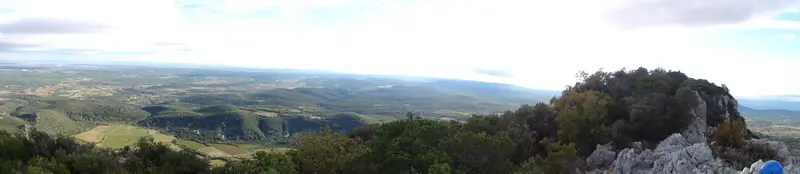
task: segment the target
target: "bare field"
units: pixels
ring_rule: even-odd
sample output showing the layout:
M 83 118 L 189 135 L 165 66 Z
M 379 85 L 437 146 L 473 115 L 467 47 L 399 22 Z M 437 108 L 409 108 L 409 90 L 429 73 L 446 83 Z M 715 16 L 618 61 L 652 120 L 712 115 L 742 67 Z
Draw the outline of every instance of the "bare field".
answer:
M 85 142 L 99 143 L 97 145 L 101 147 L 118 148 L 122 148 L 126 146 L 134 145 L 139 139 L 146 136 L 150 136 L 157 142 L 161 142 L 167 144 L 171 147 L 175 148 L 177 146 L 171 143 L 175 138 L 169 135 L 158 133 L 157 131 L 129 125 L 101 125 L 103 126 L 98 126 L 88 131 L 75 135 L 74 137 Z
M 253 112 L 257 115 L 265 117 L 274 117 L 278 116 L 278 114 L 273 112 L 257 111 L 255 112 Z
M 232 155 L 213 147 L 206 147 L 204 148 L 198 149 L 199 152 L 205 155 L 212 157 L 229 157 Z
M 104 132 L 110 128 L 112 127 L 110 126 L 99 126 L 92 129 L 82 133 L 73 136 L 76 138 L 85 142 L 92 143 L 100 143 L 105 138 L 105 134 Z
M 800 137 L 800 126 L 784 125 L 775 125 L 761 126 L 757 126 L 753 125 L 755 126 L 749 126 L 751 130 L 772 136 L 793 137 Z

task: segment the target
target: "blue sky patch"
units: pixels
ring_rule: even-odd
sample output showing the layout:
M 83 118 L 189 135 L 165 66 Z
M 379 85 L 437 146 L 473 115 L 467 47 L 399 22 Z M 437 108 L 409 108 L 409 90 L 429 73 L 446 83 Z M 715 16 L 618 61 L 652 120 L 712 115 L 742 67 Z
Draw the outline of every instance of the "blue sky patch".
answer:
M 226 17 L 233 17 L 252 18 L 272 18 L 280 16 L 282 12 L 283 12 L 281 8 L 274 6 L 272 7 L 268 7 L 254 10 L 250 10 L 239 12 L 225 14 Z
M 793 12 L 791 13 L 783 13 L 773 18 L 773 19 L 778 20 L 785 20 L 796 21 L 800 21 L 800 12 Z
M 718 31 L 708 36 L 717 41 L 715 43 L 734 50 L 747 50 L 753 52 L 757 52 L 760 54 L 768 54 L 780 57 L 795 57 L 800 56 L 800 49 L 796 49 L 800 44 L 800 31 L 796 29 L 757 29 L 753 30 L 736 30 Z

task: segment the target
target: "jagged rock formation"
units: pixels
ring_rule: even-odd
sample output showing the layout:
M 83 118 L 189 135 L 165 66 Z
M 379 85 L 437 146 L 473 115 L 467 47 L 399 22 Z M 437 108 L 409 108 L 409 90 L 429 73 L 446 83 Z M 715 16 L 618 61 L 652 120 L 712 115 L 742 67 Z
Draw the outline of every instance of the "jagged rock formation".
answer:
M 695 90 L 694 94 L 698 103 L 698 105 L 692 109 L 690 109 L 689 113 L 692 117 L 692 122 L 682 133 L 687 139 L 691 143 L 701 143 L 706 142 L 709 134 L 710 130 L 707 126 L 707 106 L 705 101 Z
M 652 168 L 654 159 L 653 156 L 653 151 L 650 149 L 643 149 L 640 142 L 635 142 L 634 148 L 630 148 L 622 150 L 617 156 L 612 165 L 610 169 L 616 173 L 642 173 L 646 171 L 650 168 Z
M 594 152 L 588 157 L 587 156 L 586 162 L 587 166 L 591 168 L 604 168 L 609 166 L 614 162 L 616 154 L 613 150 L 612 152 L 613 146 L 610 144 L 606 144 L 604 145 L 597 145 L 597 146 Z
M 705 143 L 692 144 L 684 137 L 680 134 L 674 134 L 661 142 L 654 150 L 646 149 L 642 149 L 640 145 L 633 148 L 623 149 L 608 169 L 613 173 L 626 174 L 637 173 L 714 173 L 720 165 L 714 158 L 710 149 Z M 606 149 L 598 148 L 595 152 L 597 154 L 605 154 L 610 152 Z M 603 173 L 606 169 L 597 169 L 591 173 Z
M 720 165 L 716 163 L 716 161 L 712 155 L 710 148 L 704 143 L 700 143 L 685 147 L 673 146 L 670 150 L 662 151 L 656 150 L 655 155 L 657 159 L 654 162 L 654 166 L 651 170 L 651 173 L 657 171 L 667 173 L 712 173 Z
M 784 168 L 784 173 L 800 174 L 800 167 L 797 167 L 797 164 L 800 164 L 800 157 L 795 156 L 791 156 L 786 145 L 782 142 L 759 139 L 753 139 L 745 142 L 744 148 L 748 148 L 752 146 L 758 146 L 765 147 L 767 150 L 775 152 L 776 160 L 780 161 Z M 757 173 L 760 165 L 765 163 L 761 160 L 755 162 L 749 167 L 742 169 L 740 173 Z
M 774 151 L 777 158 L 776 160 L 783 161 L 785 162 L 783 163 L 789 163 L 794 162 L 791 157 L 788 148 L 784 143 L 776 141 L 773 141 L 761 139 L 752 139 L 750 140 L 745 141 L 743 146 L 746 150 L 750 147 L 757 146 L 764 147 L 773 151 Z
M 608 171 L 617 174 L 664 173 L 736 173 L 749 174 L 757 171 L 763 161 L 758 161 L 752 165 L 743 169 L 735 169 L 725 165 L 721 160 L 714 157 L 710 148 L 706 143 L 690 143 L 689 140 L 680 134 L 674 134 L 658 144 L 654 150 L 641 148 L 641 146 L 634 146 L 634 148 L 627 148 L 617 153 L 611 150 L 609 145 L 599 145 L 598 147 L 587 160 L 587 163 L 590 167 L 601 166 L 588 173 L 595 173 L 599 174 Z M 784 173 L 795 173 L 800 174 L 800 167 L 795 167 L 795 164 L 800 164 L 800 158 L 794 156 L 790 156 L 787 147 L 781 142 L 755 139 L 746 141 L 745 146 L 762 145 L 769 150 L 777 152 L 777 157 L 784 167 Z M 611 165 L 603 166 L 605 159 L 610 154 L 617 154 Z
M 739 104 L 730 96 L 725 95 L 717 96 L 711 96 L 695 91 L 694 95 L 697 101 L 697 105 L 688 111 L 692 121 L 682 132 L 673 134 L 659 143 L 655 149 L 644 149 L 640 142 L 635 142 L 633 148 L 626 148 L 617 153 L 613 151 L 613 146 L 609 144 L 605 145 L 598 145 L 594 152 L 586 160 L 586 165 L 594 170 L 587 173 L 602 173 L 611 172 L 616 174 L 643 173 L 743 173 L 754 172 L 753 167 L 759 167 L 755 164 L 744 169 L 734 169 L 724 163 L 722 159 L 716 158 L 712 155 L 712 151 L 708 144 L 708 138 L 712 133 L 714 125 L 723 121 L 730 121 L 734 119 L 742 119 L 737 110 Z M 755 146 L 762 147 L 775 152 L 777 158 L 782 164 L 786 173 L 800 173 L 800 167 L 793 167 L 800 162 L 800 157 L 791 156 L 785 144 L 781 142 L 756 139 L 746 141 L 743 148 Z M 609 165 L 609 159 L 612 155 L 616 157 Z M 740 131 L 747 132 L 746 127 Z

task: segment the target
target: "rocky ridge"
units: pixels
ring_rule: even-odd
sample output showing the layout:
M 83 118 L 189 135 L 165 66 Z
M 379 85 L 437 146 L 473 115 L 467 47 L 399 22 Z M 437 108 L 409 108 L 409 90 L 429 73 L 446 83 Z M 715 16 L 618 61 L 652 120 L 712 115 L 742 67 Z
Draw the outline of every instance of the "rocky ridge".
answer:
M 722 160 L 713 156 L 710 147 L 705 143 L 690 143 L 688 139 L 682 135 L 677 133 L 672 135 L 663 141 L 654 149 L 645 149 L 638 145 L 637 147 L 624 149 L 618 153 L 611 150 L 610 145 L 599 145 L 597 149 L 586 159 L 586 163 L 597 168 L 587 173 L 594 173 L 601 174 L 607 171 L 617 174 L 664 173 L 742 173 L 755 172 L 754 168 L 758 168 L 763 161 L 758 161 L 749 167 L 742 169 L 736 169 L 726 165 Z M 800 158 L 788 155 L 788 150 L 784 144 L 780 142 L 755 139 L 746 141 L 749 144 L 761 144 L 765 145 L 769 148 L 778 152 L 778 160 L 783 161 L 782 164 L 786 173 L 800 173 L 800 168 L 795 164 L 800 164 Z
M 737 108 L 736 100 L 727 96 L 721 97 L 714 97 L 714 103 L 707 102 L 695 91 L 698 103 L 696 107 L 690 109 L 689 113 L 693 117 L 690 125 L 683 132 L 673 134 L 659 143 L 655 149 L 644 149 L 641 142 L 635 142 L 632 148 L 625 148 L 618 152 L 613 151 L 612 144 L 598 145 L 593 153 L 585 159 L 587 166 L 592 169 L 588 173 L 595 173 L 599 174 L 609 172 L 617 174 L 666 173 L 756 173 L 763 161 L 757 161 L 750 166 L 742 169 L 737 169 L 730 166 L 721 159 L 713 156 L 711 147 L 706 143 L 714 128 L 707 125 L 707 106 L 713 104 L 721 108 L 725 106 L 733 106 Z M 800 157 L 790 156 L 787 146 L 781 142 L 758 139 L 746 140 L 744 146 L 760 146 L 776 152 L 777 160 L 781 161 L 784 168 L 785 173 L 800 173 Z M 715 117 L 727 120 L 732 118 L 732 112 L 738 112 L 734 110 L 725 110 Z

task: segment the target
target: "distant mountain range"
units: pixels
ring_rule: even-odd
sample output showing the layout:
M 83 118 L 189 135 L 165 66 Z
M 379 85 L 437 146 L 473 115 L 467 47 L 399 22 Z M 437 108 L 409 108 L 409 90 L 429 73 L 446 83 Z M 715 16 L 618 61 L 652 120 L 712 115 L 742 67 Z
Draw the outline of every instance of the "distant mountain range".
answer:
M 739 105 L 748 107 L 753 109 L 764 110 L 783 110 L 796 111 L 800 111 L 800 96 L 794 95 L 785 95 L 783 96 L 764 97 L 756 98 L 737 98 Z
M 756 109 L 745 106 L 740 105 L 738 109 L 738 110 L 741 114 L 745 116 L 758 117 L 800 117 L 800 111 L 787 110 L 783 109 Z

